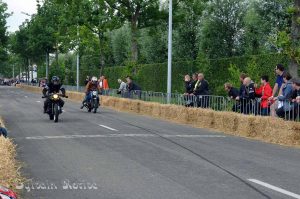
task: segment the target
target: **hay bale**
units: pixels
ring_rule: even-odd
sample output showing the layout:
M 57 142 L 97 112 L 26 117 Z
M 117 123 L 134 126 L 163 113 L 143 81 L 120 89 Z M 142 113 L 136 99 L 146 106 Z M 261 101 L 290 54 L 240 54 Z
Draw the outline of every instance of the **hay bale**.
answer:
M 197 108 L 197 121 L 196 125 L 202 128 L 213 128 L 214 126 L 215 121 L 214 118 L 214 112 L 211 110 L 199 108 L 198 110 Z
M 239 135 L 245 137 L 251 137 L 252 134 L 253 136 L 253 121 L 255 120 L 255 116 L 241 115 L 237 119 L 237 130 L 236 135 Z
M 179 123 L 184 124 L 189 124 L 197 127 L 223 131 L 225 133 L 233 135 L 258 139 L 263 141 L 288 145 L 300 145 L 300 123 L 284 121 L 277 118 L 244 115 L 230 112 L 217 112 L 209 109 L 193 108 L 189 108 L 181 106 L 171 105 L 167 105 L 156 103 L 122 98 L 118 98 L 106 96 L 102 96 L 101 101 L 102 105 L 116 109 L 116 110 L 129 112 L 138 113 Z M 73 101 L 80 101 L 84 98 L 84 93 L 68 92 L 68 94 Z M 41 92 L 41 88 L 34 87 L 23 85 L 18 86 L 18 87 L 34 92 Z
M 1 154 L 0 175 L 0 185 L 7 187 L 13 190 L 13 191 L 17 191 L 15 186 L 21 183 L 25 181 L 24 180 L 21 175 L 20 171 L 21 165 L 16 159 L 16 147 L 13 143 L 11 139 L 7 139 L 2 136 L 0 136 L 0 148 Z M 0 126 L 5 128 L 5 125 L 3 120 L 0 116 Z

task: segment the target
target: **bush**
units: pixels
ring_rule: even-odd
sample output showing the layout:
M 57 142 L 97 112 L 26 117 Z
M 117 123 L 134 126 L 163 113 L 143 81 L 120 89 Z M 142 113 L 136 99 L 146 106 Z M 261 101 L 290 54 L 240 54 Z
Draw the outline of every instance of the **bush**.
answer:
M 172 66 L 172 92 L 178 92 L 180 93 L 184 91 L 184 87 L 183 78 L 185 74 L 191 74 L 194 72 L 203 72 L 210 85 L 211 92 L 215 95 L 226 95 L 223 88 L 224 82 L 232 82 L 237 88 L 238 86 L 239 73 L 242 72 L 247 73 L 252 79 L 259 83 L 261 75 L 269 75 L 273 86 L 275 79 L 274 69 L 277 63 L 283 63 L 286 67 L 288 63 L 288 59 L 282 55 L 278 54 L 264 54 L 266 55 L 235 57 L 229 58 L 208 60 L 203 56 L 194 61 L 184 61 L 174 62 Z M 141 86 L 143 90 L 162 92 L 167 92 L 167 63 L 150 64 L 142 65 L 129 63 L 128 66 L 118 67 L 108 67 L 104 69 L 104 73 L 107 77 L 111 88 L 116 88 L 119 86 L 117 82 L 117 78 L 125 78 L 125 76 L 129 75 L 133 76 L 134 80 Z

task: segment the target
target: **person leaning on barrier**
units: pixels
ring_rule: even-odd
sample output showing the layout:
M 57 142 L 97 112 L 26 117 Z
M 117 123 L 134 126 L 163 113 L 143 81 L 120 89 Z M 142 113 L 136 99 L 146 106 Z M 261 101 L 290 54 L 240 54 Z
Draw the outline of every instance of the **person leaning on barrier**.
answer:
M 122 95 L 123 98 L 125 93 L 126 93 L 127 89 L 127 85 L 122 79 L 118 79 L 118 83 L 120 84 L 118 91 L 119 92 L 117 93 Z
M 270 113 L 270 103 L 269 99 L 272 95 L 272 89 L 269 83 L 269 77 L 265 75 L 261 77 L 261 85 L 260 87 L 255 89 L 255 92 L 256 94 L 261 96 L 260 101 L 260 110 L 258 114 L 262 115 L 263 116 L 268 116 Z
M 275 100 L 273 98 L 282 94 L 282 86 L 284 82 L 283 77 L 283 76 L 285 72 L 284 66 L 281 64 L 277 64 L 275 68 L 276 80 L 275 84 L 273 88 L 272 96 L 269 99 L 269 101 L 273 101 Z M 276 110 L 278 106 L 278 101 L 275 101 L 276 102 L 272 104 L 270 108 L 271 112 L 271 116 L 275 117 L 276 115 Z
M 142 90 L 140 86 L 139 86 L 134 82 L 133 81 L 131 77 L 129 75 L 127 78 L 126 76 L 127 84 L 127 89 L 129 93 L 127 94 L 129 94 L 129 98 L 133 97 L 133 94 L 137 95 L 140 100 L 141 96 L 141 90 Z
M 193 96 L 193 95 L 197 96 L 197 103 L 198 107 L 207 108 L 208 106 L 208 102 L 209 102 L 208 98 L 209 92 L 209 86 L 207 81 L 205 80 L 203 72 L 198 74 L 198 79 L 194 87 L 193 92 L 191 95 Z
M 273 98 L 274 101 L 277 101 L 278 106 L 276 110 L 276 115 L 281 118 L 284 118 L 291 113 L 292 105 L 290 101 L 291 98 L 293 93 L 293 84 L 291 80 L 292 78 L 291 74 L 287 72 L 283 75 L 284 80 L 284 84 L 282 88 L 282 94 L 277 97 Z
M 189 95 L 193 93 L 194 83 L 191 79 L 189 75 L 185 75 L 184 79 L 185 85 L 185 92 L 184 94 L 185 106 L 193 106 L 193 100 L 191 96 Z
M 294 111 L 293 115 L 293 118 L 296 119 L 298 118 L 299 120 L 300 108 L 300 79 L 298 78 L 293 80 L 293 88 L 294 90 L 292 96 L 292 100 L 294 108 L 293 113 Z
M 198 73 L 193 73 L 192 76 L 192 87 L 194 90 L 195 85 L 198 80 Z
M 240 109 L 242 114 L 250 114 L 253 110 L 252 104 L 253 106 L 252 100 L 256 99 L 255 98 L 255 89 L 254 84 L 251 79 L 252 78 L 246 77 L 243 82 L 244 88 L 242 91 L 242 92 L 238 98 L 236 99 L 239 99 L 241 105 Z
M 238 89 L 233 87 L 232 84 L 229 83 L 225 83 L 224 86 L 225 90 L 228 94 L 228 96 L 230 99 L 235 101 L 233 106 L 232 109 L 233 112 L 238 112 L 239 108 L 239 104 L 236 101 L 236 99 L 239 95 L 239 91 Z

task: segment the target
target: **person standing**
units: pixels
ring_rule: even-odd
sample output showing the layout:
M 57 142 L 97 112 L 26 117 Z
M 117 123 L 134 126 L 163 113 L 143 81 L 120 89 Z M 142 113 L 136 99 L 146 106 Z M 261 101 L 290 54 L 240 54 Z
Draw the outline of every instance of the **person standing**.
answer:
M 290 111 L 291 113 L 292 106 L 291 102 L 289 100 L 291 99 L 293 92 L 293 84 L 291 80 L 292 78 L 291 74 L 287 72 L 283 75 L 284 79 L 284 84 L 282 88 L 282 94 L 277 97 L 274 98 L 275 101 L 278 100 L 278 108 L 276 111 L 277 116 L 281 118 L 284 118 L 289 115 L 289 117 L 291 116 Z
M 198 107 L 207 108 L 209 106 L 208 103 L 209 99 L 208 101 L 209 90 L 209 86 L 207 81 L 205 80 L 204 75 L 203 73 L 199 73 L 198 76 L 198 80 L 195 84 L 195 86 L 192 95 L 198 96 L 197 97 L 197 101 Z
M 240 110 L 241 108 L 241 113 L 246 114 L 250 114 L 253 110 L 253 104 L 252 102 L 255 98 L 255 89 L 254 84 L 251 79 L 252 78 L 246 77 L 243 82 L 244 88 L 242 91 L 242 92 L 238 98 L 236 99 L 239 99 L 241 105 Z
M 126 95 L 127 89 L 127 85 L 122 79 L 118 79 L 118 83 L 120 84 L 118 91 L 118 94 L 121 94 L 122 97 L 125 97 Z
M 137 95 L 140 100 L 141 97 L 141 90 L 142 90 L 140 86 L 139 86 L 134 82 L 133 81 L 131 77 L 129 76 L 126 78 L 127 82 L 127 87 L 129 98 L 132 98 L 134 93 L 135 94 Z
M 100 88 L 103 90 L 103 94 L 102 92 L 103 95 L 107 95 L 109 90 L 108 80 L 107 80 L 105 76 L 100 76 L 99 83 Z
M 281 94 L 281 88 L 284 83 L 283 74 L 284 76 L 285 71 L 284 66 L 281 64 L 277 64 L 275 68 L 276 80 L 275 84 L 273 88 L 272 96 L 269 99 L 269 101 L 274 101 L 274 99 L 276 96 L 280 96 Z M 271 114 L 271 116 L 275 117 L 276 115 L 276 111 L 275 111 L 278 107 L 278 101 L 275 101 L 276 102 L 272 104 L 270 108 Z
M 272 95 L 272 89 L 269 83 L 269 77 L 264 75 L 264 76 L 261 77 L 261 84 L 262 84 L 259 88 L 255 89 L 255 92 L 256 94 L 261 96 L 260 108 L 261 108 L 260 114 L 263 116 L 268 116 L 270 113 L 270 108 L 269 99 Z
M 91 80 L 92 79 L 88 76 L 87 76 L 84 82 L 85 87 Z
M 184 79 L 185 85 L 185 93 L 183 94 L 184 96 L 185 106 L 189 107 L 192 106 L 193 106 L 194 102 L 193 97 L 189 95 L 193 93 L 194 83 L 191 79 L 192 78 L 188 75 L 185 75 Z

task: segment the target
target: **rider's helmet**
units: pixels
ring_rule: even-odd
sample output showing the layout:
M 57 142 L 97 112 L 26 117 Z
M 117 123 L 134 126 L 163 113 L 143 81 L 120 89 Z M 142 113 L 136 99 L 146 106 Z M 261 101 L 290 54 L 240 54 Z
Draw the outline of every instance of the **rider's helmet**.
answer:
M 55 85 L 59 85 L 60 84 L 60 80 L 59 77 L 55 76 L 53 76 L 51 80 L 51 83 Z
M 91 82 L 94 84 L 96 84 L 98 80 L 97 77 L 93 76 L 95 77 L 92 77 Z

